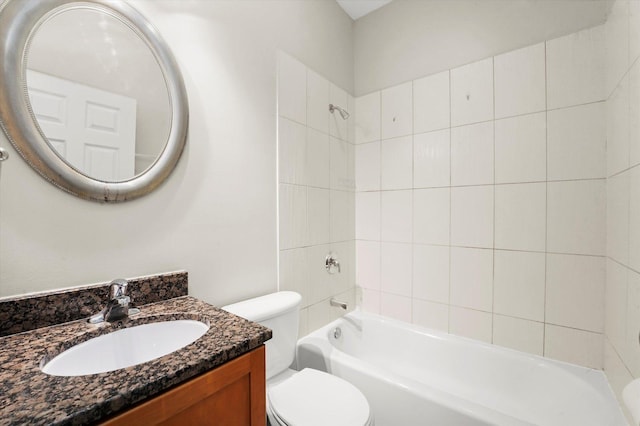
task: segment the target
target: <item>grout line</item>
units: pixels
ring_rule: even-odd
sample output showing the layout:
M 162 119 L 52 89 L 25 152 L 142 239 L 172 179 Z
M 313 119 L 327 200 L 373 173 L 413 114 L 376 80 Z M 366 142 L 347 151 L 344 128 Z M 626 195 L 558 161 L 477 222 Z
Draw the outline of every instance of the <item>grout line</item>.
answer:
M 516 185 L 535 184 L 579 182 L 600 181 L 606 181 L 608 177 L 595 177 L 572 179 L 543 180 L 516 182 L 486 183 L 443 186 L 423 187 L 403 187 L 388 189 L 376 189 L 357 191 L 357 193 L 362 193 L 383 192 L 409 190 L 415 189 L 420 190 L 433 190 L 453 188 L 468 188 L 494 186 L 503 186 Z M 639 163 L 623 171 L 611 176 L 609 178 L 614 177 L 629 170 L 640 166 L 640 163 Z M 281 183 L 294 186 L 301 186 L 300 184 L 281 182 Z M 314 187 L 312 188 L 329 189 L 322 187 Z M 347 192 L 352 192 L 345 190 L 341 190 Z
M 378 129 L 380 137 L 379 151 L 379 187 L 382 191 L 382 118 L 382 90 L 378 91 L 379 115 L 379 129 Z M 379 259 L 378 266 L 379 285 L 378 302 L 378 313 L 382 314 L 382 292 L 383 288 L 382 281 L 382 258 L 383 252 L 382 241 L 380 241 Z M 382 197 L 380 193 L 378 200 L 378 218 L 379 216 L 378 233 L 382 239 Z
M 281 215 L 280 204 L 281 196 L 280 192 L 281 188 L 280 177 L 280 152 L 281 148 L 280 139 L 281 135 L 279 110 L 280 106 L 279 98 L 280 88 L 280 80 L 281 62 L 278 58 L 276 61 L 276 290 L 281 291 L 281 278 L 280 274 L 281 254 L 280 231 L 281 233 L 280 220 Z M 306 131 L 305 133 L 305 153 L 306 151 Z
M 604 346 L 608 342 L 611 347 L 623 366 L 632 378 L 635 378 L 635 376 L 631 371 L 631 370 L 627 365 L 625 361 L 616 347 L 613 343 L 609 338 L 605 331 L 605 333 L 603 333 L 604 342 Z M 604 365 L 604 361 L 603 359 L 603 363 Z M 603 369 L 604 371 L 604 366 Z
M 415 208 L 415 189 L 411 189 L 411 255 L 410 262 L 411 266 L 410 271 L 410 280 L 411 284 L 410 289 L 410 301 L 411 323 L 415 324 L 414 299 L 414 290 L 415 282 L 413 273 L 415 266 L 415 229 L 416 225 Z M 412 80 L 411 101 L 412 106 L 411 111 L 412 128 L 411 133 L 411 176 L 412 188 L 415 187 L 415 143 L 414 139 L 415 129 L 415 84 Z
M 449 111 L 448 146 L 449 150 L 448 154 L 449 160 L 449 180 L 448 184 L 449 194 L 449 244 L 448 253 L 449 257 L 448 262 L 448 298 L 447 302 L 448 306 L 447 312 L 448 316 L 447 321 L 447 329 L 448 333 L 451 333 L 451 319 L 452 315 L 451 304 L 451 292 L 452 282 L 451 277 L 452 273 L 452 248 L 451 244 L 452 238 L 452 193 L 451 189 L 452 175 L 452 140 L 451 133 L 453 120 L 452 117 L 453 113 L 452 112 L 453 108 L 452 105 L 453 101 L 452 96 L 452 75 L 451 70 L 448 70 L 449 92 L 448 96 L 449 98 Z
M 548 160 L 549 150 L 548 135 L 549 131 L 548 126 L 548 118 L 549 114 L 548 107 L 548 80 L 547 75 L 548 71 L 547 60 L 547 40 L 544 44 L 545 74 L 544 72 L 545 80 L 545 134 L 545 176 L 546 180 L 545 185 L 545 244 L 544 267 L 544 280 L 543 303 L 543 324 L 544 322 L 542 333 L 542 355 L 545 356 L 546 346 L 546 340 L 547 288 L 547 260 L 549 255 L 548 250 L 548 222 L 549 210 L 548 212 L 549 198 L 549 173 Z
M 496 240 L 496 162 L 496 146 L 495 142 L 496 124 L 496 86 L 495 63 L 495 55 L 492 59 L 493 97 L 493 133 L 492 137 L 493 157 L 493 228 L 492 261 L 492 305 L 491 309 L 492 313 L 491 322 L 491 343 L 494 343 L 495 338 L 494 334 L 495 296 L 496 258 L 495 254 Z

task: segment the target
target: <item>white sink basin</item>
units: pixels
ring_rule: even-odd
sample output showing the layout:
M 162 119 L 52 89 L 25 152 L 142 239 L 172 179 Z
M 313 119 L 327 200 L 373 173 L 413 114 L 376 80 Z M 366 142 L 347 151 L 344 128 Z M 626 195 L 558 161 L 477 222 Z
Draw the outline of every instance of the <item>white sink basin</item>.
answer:
M 99 336 L 74 346 L 61 353 L 41 367 L 43 372 L 55 376 L 77 376 L 103 373 L 147 362 L 175 351 L 195 341 L 207 332 L 209 326 L 199 321 L 191 320 L 173 320 L 175 321 L 156 322 L 123 329 Z

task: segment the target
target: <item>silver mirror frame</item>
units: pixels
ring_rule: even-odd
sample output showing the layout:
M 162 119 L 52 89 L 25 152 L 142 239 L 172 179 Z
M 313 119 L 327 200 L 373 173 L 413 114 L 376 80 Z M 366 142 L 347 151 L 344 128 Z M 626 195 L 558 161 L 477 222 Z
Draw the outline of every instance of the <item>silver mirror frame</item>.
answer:
M 149 193 L 160 185 L 174 169 L 183 151 L 186 142 L 188 123 L 188 101 L 183 79 L 178 66 L 168 46 L 154 27 L 136 10 L 121 0 L 38 0 L 34 1 L 6 0 L 0 6 L 0 124 L 11 143 L 28 164 L 48 181 L 63 190 L 83 199 L 101 202 L 120 202 L 137 198 Z M 31 109 L 26 84 L 26 55 L 32 35 L 46 18 L 63 10 L 77 7 L 94 8 L 110 14 L 129 26 L 149 46 L 163 73 L 168 90 L 172 116 L 169 136 L 165 148 L 153 164 L 143 173 L 125 181 L 107 182 L 94 179 L 78 171 L 59 157 L 50 146 L 40 129 Z

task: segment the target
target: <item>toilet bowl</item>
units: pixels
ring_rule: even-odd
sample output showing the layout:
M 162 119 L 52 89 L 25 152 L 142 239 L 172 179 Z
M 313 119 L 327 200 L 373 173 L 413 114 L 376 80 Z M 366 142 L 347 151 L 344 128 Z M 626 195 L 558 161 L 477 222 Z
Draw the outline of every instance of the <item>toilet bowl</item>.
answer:
M 300 295 L 294 292 L 283 291 L 225 306 L 221 309 L 271 328 L 274 337 L 266 343 L 267 413 L 270 426 L 370 426 L 374 424 L 369 405 L 364 395 L 353 385 L 345 380 L 322 371 L 307 368 L 297 372 L 289 368 L 294 359 L 298 330 Z
M 275 378 L 267 386 L 267 399 L 268 415 L 272 426 L 291 426 L 295 425 L 316 426 L 332 425 L 337 426 L 368 426 L 373 424 L 370 414 L 369 404 L 363 394 L 352 384 L 342 379 L 327 373 L 307 368 L 298 372 L 290 370 L 285 379 L 279 380 Z

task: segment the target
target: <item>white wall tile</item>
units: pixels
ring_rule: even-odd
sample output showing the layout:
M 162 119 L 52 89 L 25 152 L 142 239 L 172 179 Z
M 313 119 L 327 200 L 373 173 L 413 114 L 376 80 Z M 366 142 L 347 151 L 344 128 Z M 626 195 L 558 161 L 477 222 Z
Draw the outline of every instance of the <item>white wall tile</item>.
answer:
M 451 185 L 473 185 L 492 184 L 494 181 L 494 130 L 493 121 L 454 128 L 451 131 Z
M 606 190 L 606 252 L 608 256 L 623 264 L 629 264 L 630 232 L 630 180 L 631 172 L 627 171 L 607 179 Z
M 627 72 L 629 64 L 629 1 L 624 0 L 614 2 L 604 27 L 606 43 L 605 56 L 606 63 L 605 82 L 606 94 L 609 95 L 617 85 L 623 75 Z
M 299 339 L 307 335 L 310 331 L 308 325 L 308 308 L 301 308 L 299 314 L 299 318 L 298 339 Z
M 449 290 L 450 250 L 448 246 L 436 246 L 415 244 L 413 247 L 413 289 L 412 296 L 418 299 L 422 299 L 444 303 L 449 303 Z
M 285 118 L 280 117 L 278 121 L 278 129 L 279 183 L 286 183 L 304 185 L 306 184 L 306 161 L 307 155 L 306 134 L 306 130 L 305 126 Z
M 375 92 L 370 94 L 356 98 L 355 103 L 355 124 L 355 139 L 356 143 L 364 143 L 379 140 L 381 137 L 380 129 L 381 125 L 381 117 L 380 92 Z
M 325 244 L 330 242 L 330 191 L 325 189 L 312 188 L 308 188 L 307 193 L 307 206 L 308 218 L 307 222 L 309 227 L 309 244 L 313 245 L 318 244 Z
M 413 242 L 416 243 L 449 245 L 450 239 L 450 188 L 436 188 L 432 189 L 413 190 Z
M 313 129 L 307 128 L 307 158 L 306 162 L 307 184 L 314 187 L 329 188 L 330 184 L 330 152 L 329 137 L 325 134 Z
M 629 72 L 629 143 L 629 165 L 634 166 L 640 164 L 640 61 L 636 61 Z M 634 1 L 634 4 L 640 4 L 640 3 Z
M 285 184 L 279 184 L 279 237 L 281 250 L 290 248 L 301 247 L 307 244 L 308 240 L 307 209 L 307 191 L 306 187 L 297 186 Z
M 629 99 L 629 76 L 625 76 L 622 80 L 606 103 L 607 117 L 606 129 L 607 135 L 607 177 L 624 170 L 630 166 L 630 142 L 629 138 L 630 132 Z
M 412 323 L 424 327 L 445 332 L 448 332 L 448 326 L 449 306 L 445 304 L 435 303 L 417 299 L 412 299 Z
M 329 113 L 328 109 L 329 101 L 329 82 L 324 77 L 309 69 L 307 69 L 307 125 L 326 134 L 329 134 Z
M 494 235 L 494 190 L 493 186 L 478 186 L 476 187 L 463 187 L 451 189 L 451 244 L 457 246 L 492 248 Z
M 547 109 L 553 109 L 599 101 L 606 99 L 604 87 L 605 69 L 604 63 L 605 47 L 603 26 L 598 26 L 549 41 L 547 43 L 546 53 L 547 67 Z
M 457 68 L 451 70 L 451 116 L 452 126 L 456 126 L 490 120 L 494 118 L 493 112 L 494 108 L 493 73 L 493 57 Z
M 625 363 L 631 372 L 636 377 L 640 377 L 640 346 L 639 342 L 640 328 L 640 274 L 634 271 L 628 271 L 627 309 L 626 312 L 626 330 L 625 345 L 626 349 L 622 355 Z
M 640 3 L 636 0 L 629 1 L 629 64 L 633 63 L 640 55 Z
M 362 144 L 355 146 L 356 160 L 356 190 L 361 191 L 380 190 L 380 183 L 381 175 L 380 142 L 373 142 Z
M 495 183 L 513 183 L 543 181 L 546 179 L 546 117 L 545 113 L 532 114 L 499 120 L 495 120 Z
M 494 302 L 493 309 L 495 313 L 536 321 L 544 321 L 545 303 L 545 253 L 540 253 L 495 250 Z
M 605 333 L 608 339 L 620 353 L 624 353 L 626 338 L 627 305 L 628 293 L 627 289 L 628 283 L 628 271 L 625 267 L 607 258 L 606 265 L 605 311 Z
M 306 124 L 306 68 L 303 64 L 282 52 L 278 52 L 278 114 L 282 116 L 298 122 L 302 124 Z
M 546 106 L 545 87 L 545 43 L 534 45 L 494 57 L 495 76 L 495 110 L 496 118 L 515 116 L 544 110 Z
M 330 186 L 332 189 L 349 190 L 355 190 L 355 184 L 354 179 L 355 177 L 354 171 L 355 165 L 355 149 L 353 145 L 330 136 Z
M 548 180 L 562 180 L 600 178 L 605 177 L 606 169 L 606 134 L 604 101 L 580 106 L 550 111 L 547 116 L 548 124 L 548 138 L 547 142 L 548 154 Z
M 603 341 L 602 334 L 545 324 L 545 345 L 544 356 L 596 369 L 601 369 L 603 365 Z
M 630 191 L 629 200 L 629 266 L 636 270 L 640 270 L 640 167 L 635 167 L 629 171 L 629 189 Z
M 380 244 L 379 242 L 366 241 L 356 241 L 356 281 L 357 285 L 365 289 L 378 290 L 380 289 L 380 263 L 381 259 Z
M 385 191 L 381 192 L 381 240 L 393 242 L 406 242 L 410 243 L 412 240 L 412 190 L 404 190 L 402 191 Z
M 363 289 L 362 302 L 362 307 L 363 311 L 375 314 L 380 314 L 380 292 L 376 290 Z
M 546 211 L 546 183 L 527 183 L 523 184 L 497 185 L 495 189 L 495 248 L 535 251 L 545 251 Z
M 596 332 L 604 332 L 604 288 L 606 276 L 604 257 L 547 254 L 546 316 L 546 321 L 554 324 Z
M 449 70 L 413 81 L 413 117 L 414 133 L 417 134 L 450 127 L 450 87 Z
M 330 297 L 332 293 L 332 282 L 336 277 L 328 273 L 325 267 L 325 261 L 326 257 L 332 250 L 329 244 L 306 246 L 306 251 L 309 282 L 309 294 L 308 302 L 310 306 Z
M 414 179 L 414 187 L 418 188 L 429 187 L 441 187 L 450 185 L 450 129 L 414 135 L 413 167 Z
M 329 295 L 337 296 L 347 291 L 355 286 L 355 245 L 354 241 L 341 241 L 343 242 L 332 243 L 322 259 L 322 265 L 328 278 L 330 284 Z M 325 263 L 326 257 L 330 250 L 339 260 L 341 267 L 341 273 L 328 274 Z
M 388 317 L 409 323 L 411 323 L 411 318 L 412 300 L 411 298 L 398 295 L 385 293 L 381 293 L 380 308 L 380 314 Z
M 451 266 L 450 303 L 454 305 L 491 312 L 492 310 L 493 292 L 493 250 L 479 249 L 451 247 Z
M 413 132 L 413 112 L 412 89 L 412 82 L 407 82 L 381 91 L 381 138 L 386 139 L 409 135 Z
M 347 107 L 351 117 L 347 120 L 348 138 L 348 142 L 355 144 L 356 142 L 356 123 L 357 119 L 356 110 L 356 101 L 355 97 L 350 94 L 347 94 L 348 105 Z
M 302 296 L 301 307 L 308 307 L 309 288 L 306 253 L 305 248 L 296 248 L 298 249 L 280 250 L 279 273 L 279 284 L 278 291 L 286 290 L 298 292 Z
M 381 141 L 381 189 L 406 189 L 412 187 L 412 157 L 413 149 L 411 136 L 398 138 Z
M 412 284 L 412 244 L 390 243 L 383 242 L 381 245 L 381 288 L 382 292 L 410 297 Z
M 356 193 L 356 239 L 373 240 L 380 241 L 380 192 L 364 192 L 362 193 Z
M 540 322 L 536 322 L 522 319 L 499 315 L 493 315 L 493 343 L 502 346 L 529 353 L 539 355 L 543 355 L 544 333 L 544 324 Z
M 336 111 L 337 112 L 331 113 L 329 111 L 329 134 L 338 139 L 349 142 L 348 125 L 349 120 L 353 120 L 352 116 L 351 116 L 346 120 L 341 117 L 340 113 Z M 329 91 L 329 104 L 337 105 L 344 109 L 351 114 L 354 112 L 348 109 L 348 97 L 347 92 L 333 84 L 330 84 Z M 328 105 L 326 107 L 328 111 Z
M 622 398 L 622 391 L 626 385 L 632 381 L 633 377 L 628 370 L 610 343 L 610 342 L 605 339 L 604 348 L 604 369 L 609 383 L 616 396 L 621 407 L 625 413 L 625 414 L 630 425 L 631 423 L 631 418 L 627 411 Z
M 450 333 L 489 343 L 492 341 L 492 314 L 475 310 L 450 306 L 449 329 Z
M 330 310 L 331 306 L 329 304 L 327 300 L 324 300 L 312 305 L 308 307 L 308 325 L 309 331 L 315 330 L 327 324 L 331 321 Z
M 330 242 L 337 242 L 355 239 L 355 194 L 352 192 L 332 190 L 330 192 Z
M 605 185 L 604 180 L 589 180 L 585 181 L 551 182 L 547 184 L 547 198 L 548 202 L 547 217 L 547 250 L 551 252 L 580 254 L 603 255 L 605 251 L 606 231 L 606 225 L 605 221 L 606 207 Z

